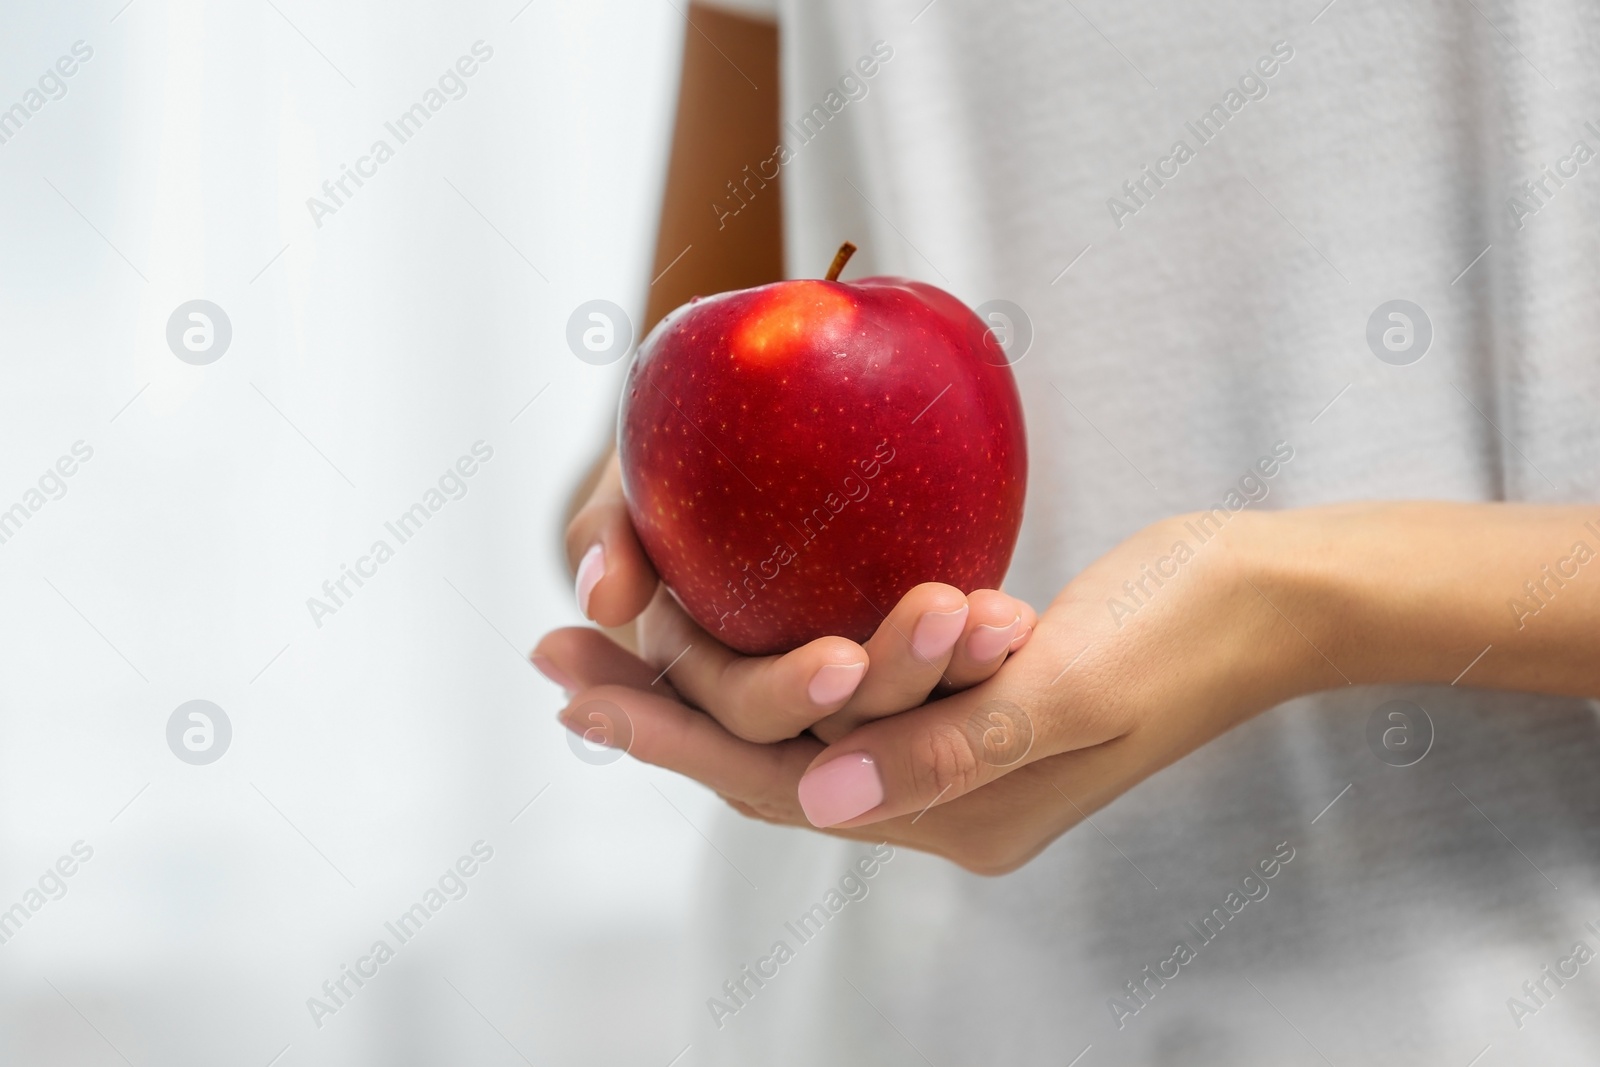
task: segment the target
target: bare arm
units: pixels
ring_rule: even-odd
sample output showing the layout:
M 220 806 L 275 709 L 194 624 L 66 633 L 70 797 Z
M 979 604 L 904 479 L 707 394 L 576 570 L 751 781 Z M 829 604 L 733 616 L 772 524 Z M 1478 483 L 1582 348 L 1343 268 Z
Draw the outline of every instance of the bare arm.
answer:
M 728 213 L 726 205 L 740 206 L 727 187 L 742 178 L 744 169 L 770 157 L 780 138 L 777 25 L 753 20 L 699 5 L 690 6 L 675 128 L 652 276 L 659 279 L 650 290 L 645 329 L 691 297 L 764 284 L 783 277 L 781 210 L 776 181 L 755 193 L 736 214 Z
M 1544 506 L 1500 503 L 1372 502 L 1264 513 L 1179 515 L 1141 530 L 1080 573 L 1041 616 L 1030 644 L 981 684 L 823 742 L 809 735 L 775 745 L 755 745 L 634 680 L 649 681 L 651 668 L 618 657 L 562 656 L 580 691 L 567 715 L 599 698 L 622 710 L 631 726 L 631 755 L 702 780 L 744 812 L 783 824 L 825 826 L 846 837 L 889 841 L 940 853 L 975 871 L 997 875 L 1021 865 L 1069 827 L 1156 771 L 1259 712 L 1303 694 L 1352 685 L 1419 682 L 1600 698 L 1600 505 Z
M 1285 594 L 1283 603 L 1267 585 L 1260 591 L 1302 624 L 1332 663 L 1307 664 L 1302 688 L 1345 684 L 1332 665 L 1355 683 L 1439 683 L 1585 697 L 1600 696 L 1600 506 L 1422 503 L 1349 504 L 1274 515 L 1277 566 L 1269 582 Z

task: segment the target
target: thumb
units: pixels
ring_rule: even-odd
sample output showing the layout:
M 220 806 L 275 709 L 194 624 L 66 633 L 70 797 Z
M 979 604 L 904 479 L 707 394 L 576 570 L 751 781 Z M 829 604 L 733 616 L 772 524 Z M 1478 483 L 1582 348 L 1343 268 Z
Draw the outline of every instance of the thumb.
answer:
M 809 821 L 816 827 L 852 827 L 919 812 L 967 794 L 1031 762 L 1056 753 L 1043 720 L 1004 694 L 1015 690 L 991 682 L 915 709 L 866 724 L 816 755 L 798 785 L 799 801 Z
M 567 556 L 576 578 L 576 596 L 583 615 L 605 626 L 621 626 L 631 621 L 649 604 L 659 581 L 635 534 L 623 495 L 619 462 L 614 452 L 606 463 L 591 496 L 572 519 L 566 533 Z

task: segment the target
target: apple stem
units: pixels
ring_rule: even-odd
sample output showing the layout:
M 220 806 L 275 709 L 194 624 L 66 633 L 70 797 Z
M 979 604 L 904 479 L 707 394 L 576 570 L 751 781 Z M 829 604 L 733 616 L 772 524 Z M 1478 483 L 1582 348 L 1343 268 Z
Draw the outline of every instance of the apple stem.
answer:
M 825 281 L 837 281 L 840 274 L 848 261 L 857 250 L 857 246 L 846 240 L 840 246 L 825 276 Z

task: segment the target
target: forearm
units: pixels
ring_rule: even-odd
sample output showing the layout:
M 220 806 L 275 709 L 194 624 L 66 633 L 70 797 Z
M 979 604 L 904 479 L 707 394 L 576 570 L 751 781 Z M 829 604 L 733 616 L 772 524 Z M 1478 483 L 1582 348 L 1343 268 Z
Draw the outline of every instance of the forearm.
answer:
M 1304 634 L 1298 668 L 1304 692 L 1347 684 L 1438 683 L 1589 697 L 1600 693 L 1600 506 L 1396 502 L 1350 504 L 1260 515 L 1254 529 L 1261 566 L 1252 568 L 1260 593 Z
M 756 189 L 750 183 L 750 167 L 769 157 L 780 138 L 777 26 L 697 3 L 689 6 L 679 96 L 648 303 L 641 338 L 661 317 L 694 297 L 770 283 L 783 277 L 781 203 L 776 179 Z

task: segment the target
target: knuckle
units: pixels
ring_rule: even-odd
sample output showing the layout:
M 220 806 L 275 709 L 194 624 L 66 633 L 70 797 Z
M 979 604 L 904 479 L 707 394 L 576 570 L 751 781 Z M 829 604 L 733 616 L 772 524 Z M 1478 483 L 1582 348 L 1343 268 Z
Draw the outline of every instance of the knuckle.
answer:
M 788 740 L 801 735 L 810 724 L 759 691 L 742 685 L 737 674 L 725 667 L 711 676 L 700 678 L 698 684 L 692 687 L 704 710 L 730 733 L 741 740 L 757 744 L 771 744 Z
M 803 729 L 787 729 L 783 724 L 770 721 L 759 715 L 754 716 L 741 712 L 730 712 L 721 716 L 719 720 L 726 730 L 741 740 L 756 744 L 771 744 L 791 739 L 799 735 Z
M 919 786 L 928 790 L 931 797 L 948 793 L 960 796 L 978 785 L 981 774 L 981 762 L 966 731 L 956 724 L 941 724 L 923 737 L 914 767 L 914 775 Z
M 805 731 L 808 723 L 794 721 L 766 701 L 728 692 L 718 683 L 707 684 L 703 678 L 698 685 L 688 684 L 686 679 L 676 680 L 680 689 L 688 689 L 695 699 L 694 703 L 727 731 L 740 740 L 754 744 L 774 744 L 795 738 Z

